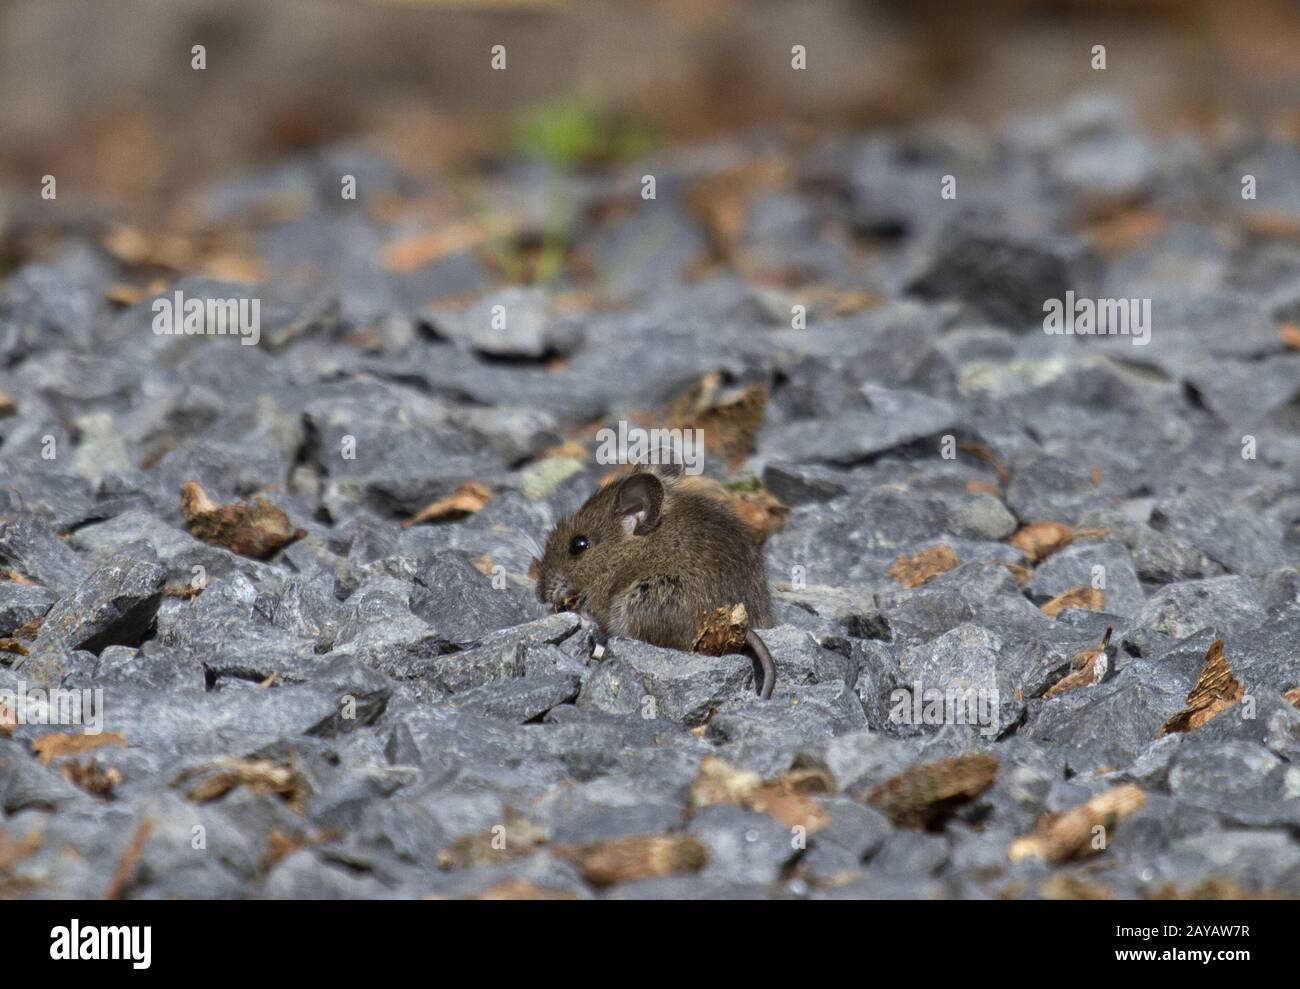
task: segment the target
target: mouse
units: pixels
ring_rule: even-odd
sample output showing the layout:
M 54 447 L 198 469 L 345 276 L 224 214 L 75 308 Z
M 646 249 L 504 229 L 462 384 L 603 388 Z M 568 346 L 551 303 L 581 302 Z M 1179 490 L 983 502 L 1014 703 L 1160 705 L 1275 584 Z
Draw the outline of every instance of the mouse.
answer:
M 558 521 L 547 537 L 541 559 L 536 561 L 536 592 L 540 601 L 559 611 L 574 611 L 597 627 L 597 656 L 609 635 L 634 638 L 659 646 L 691 651 L 705 615 L 721 607 L 743 604 L 750 620 L 744 648 L 754 666 L 756 693 L 769 700 L 777 678 L 772 655 L 754 628 L 772 626 L 771 602 L 763 550 L 744 522 L 722 500 L 691 490 L 680 463 L 635 464 L 631 472 L 595 491 L 575 513 Z

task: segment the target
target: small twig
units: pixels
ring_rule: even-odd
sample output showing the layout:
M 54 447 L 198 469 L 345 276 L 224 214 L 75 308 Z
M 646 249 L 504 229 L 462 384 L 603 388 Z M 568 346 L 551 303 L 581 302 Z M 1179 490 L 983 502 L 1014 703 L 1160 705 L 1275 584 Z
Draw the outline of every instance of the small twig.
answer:
M 147 817 L 140 822 L 104 894 L 105 900 L 120 900 L 133 881 L 135 868 L 142 853 L 143 848 L 155 827 L 155 819 Z

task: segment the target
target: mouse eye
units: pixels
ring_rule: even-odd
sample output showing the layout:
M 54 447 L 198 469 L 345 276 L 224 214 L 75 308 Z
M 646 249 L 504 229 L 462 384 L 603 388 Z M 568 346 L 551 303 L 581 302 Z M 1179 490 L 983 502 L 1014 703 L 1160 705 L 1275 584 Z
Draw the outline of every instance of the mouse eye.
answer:
M 571 556 L 578 556 L 589 548 L 590 542 L 586 536 L 579 535 L 572 538 L 569 548 Z

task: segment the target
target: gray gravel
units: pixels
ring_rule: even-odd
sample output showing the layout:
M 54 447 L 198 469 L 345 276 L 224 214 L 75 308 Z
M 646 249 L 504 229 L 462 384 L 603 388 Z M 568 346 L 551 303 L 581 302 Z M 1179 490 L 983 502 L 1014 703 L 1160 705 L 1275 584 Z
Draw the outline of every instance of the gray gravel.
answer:
M 269 283 L 252 288 L 182 273 L 167 292 L 263 300 L 261 340 L 154 334 L 151 300 L 112 305 L 106 295 L 130 273 L 75 231 L 0 281 L 0 389 L 16 408 L 0 420 L 0 572 L 0 640 L 44 616 L 35 636 L 0 654 L 0 691 L 39 686 L 102 691 L 102 727 L 126 742 L 42 761 L 32 744 L 65 726 L 21 725 L 0 741 L 0 828 L 13 839 L 41 829 L 40 846 L 0 875 L 0 896 L 99 897 L 144 819 L 152 822 L 125 892 L 132 897 L 455 897 L 528 890 L 587 898 L 1044 896 L 1056 869 L 1124 898 L 1218 887 L 1300 896 L 1300 711 L 1282 696 L 1300 682 L 1300 353 L 1285 346 L 1276 325 L 1300 320 L 1300 246 L 1250 231 L 1254 215 L 1300 217 L 1295 184 L 1260 182 L 1257 202 L 1239 199 L 1240 175 L 1261 158 L 1300 175 L 1297 148 L 1241 137 L 1211 149 L 1143 135 L 1121 107 L 1088 99 L 958 147 L 904 133 L 834 140 L 789 155 L 796 181 L 755 195 L 730 268 L 694 265 L 710 241 L 686 203 L 693 179 L 774 146 L 770 138 L 674 153 L 567 184 L 574 245 L 593 261 L 597 282 L 506 288 L 468 245 L 411 272 L 384 268 L 381 248 L 407 230 L 374 219 L 365 202 L 410 188 L 387 164 L 349 147 L 228 181 L 203 197 L 215 223 L 250 225 Z M 580 502 L 606 470 L 592 460 L 540 459 L 579 427 L 659 408 L 707 372 L 771 389 L 755 453 L 732 475 L 711 458 L 706 471 L 725 480 L 757 478 L 792 510 L 766 546 L 778 625 L 765 633 L 780 674 L 771 702 L 753 697 L 749 665 L 614 639 L 600 662 L 574 615 L 547 615 L 532 595 L 528 561 L 551 521 Z M 873 788 L 912 766 L 973 751 L 998 758 L 994 785 L 924 832 L 895 825 L 865 799 Z M 193 479 L 221 504 L 264 495 L 306 535 L 263 562 L 197 540 L 185 526 L 178 489 Z M 1104 853 L 1057 866 L 1007 853 L 1040 820 L 1126 782 L 1143 788 L 1146 805 L 1114 828 Z M 816 769 L 825 785 L 802 799 L 821 822 L 806 834 L 768 806 L 691 803 L 692 786 L 708 756 L 768 779 Z M 1151 300 L 1151 342 L 1043 333 L 1043 302 L 1066 294 Z M 704 852 L 685 865 L 609 884 L 573 850 L 653 834 Z M 1192 732 L 1162 736 L 1220 637 L 1243 700 Z M 1123 200 L 1166 219 L 1121 251 L 1092 240 L 1076 221 L 1085 208 Z M 203 800 L 180 775 L 231 759 L 260 761 L 298 782 L 276 793 L 249 781 Z M 987 698 L 987 722 L 897 718 L 895 691 L 912 687 Z M 1008 540 L 1021 526 L 1047 520 L 1091 531 L 1036 564 Z M 474 480 L 493 496 L 476 514 L 407 527 L 402 521 Z M 1104 680 L 1047 700 L 1042 695 L 1113 626 Z M 914 588 L 890 576 L 896 560 L 946 543 L 958 565 Z M 258 202 L 281 185 L 311 194 L 302 216 L 253 225 Z M 1045 602 L 1082 586 L 1104 590 L 1102 611 L 1043 612 Z M 520 203 L 546 190 L 532 170 L 507 168 L 492 180 Z M 619 304 L 574 310 L 561 293 L 593 286 Z M 365 176 L 359 202 L 338 202 L 335 170 Z M 867 291 L 879 304 L 838 309 L 827 299 Z M 647 170 L 659 178 L 656 201 L 636 195 Z M 957 175 L 957 199 L 940 198 L 943 175 Z M 807 328 L 791 328 L 791 305 L 807 306 Z

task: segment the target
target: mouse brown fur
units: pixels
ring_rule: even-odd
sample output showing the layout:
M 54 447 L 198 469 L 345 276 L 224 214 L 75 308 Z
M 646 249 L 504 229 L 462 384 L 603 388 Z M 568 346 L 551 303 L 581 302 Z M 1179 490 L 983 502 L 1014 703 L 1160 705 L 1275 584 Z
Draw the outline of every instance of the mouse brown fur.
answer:
M 573 610 L 594 622 L 603 634 L 634 638 L 661 646 L 691 651 L 704 616 L 718 607 L 744 604 L 752 627 L 771 626 L 771 604 L 762 549 L 743 523 L 721 500 L 691 491 L 678 465 L 637 466 L 630 474 L 597 490 L 576 513 L 561 520 L 548 536 L 542 561 L 538 561 L 536 590 L 540 600 L 562 610 Z M 751 631 L 746 643 L 755 665 L 756 685 L 761 696 L 769 697 L 776 677 L 771 658 L 759 637 Z

